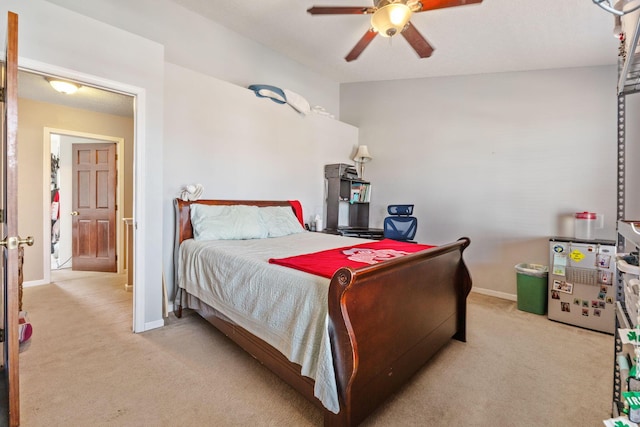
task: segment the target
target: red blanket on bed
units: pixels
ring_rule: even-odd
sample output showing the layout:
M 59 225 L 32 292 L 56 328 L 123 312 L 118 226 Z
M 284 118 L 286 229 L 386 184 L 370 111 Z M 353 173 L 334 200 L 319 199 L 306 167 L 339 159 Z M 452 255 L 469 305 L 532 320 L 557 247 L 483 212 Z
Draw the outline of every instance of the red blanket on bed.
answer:
M 435 246 L 401 242 L 388 239 L 384 240 L 322 251 L 308 254 L 276 259 L 269 259 L 270 263 L 281 265 L 324 277 L 331 278 L 336 270 L 342 267 L 350 267 L 356 269 L 368 265 L 374 264 L 434 247 Z

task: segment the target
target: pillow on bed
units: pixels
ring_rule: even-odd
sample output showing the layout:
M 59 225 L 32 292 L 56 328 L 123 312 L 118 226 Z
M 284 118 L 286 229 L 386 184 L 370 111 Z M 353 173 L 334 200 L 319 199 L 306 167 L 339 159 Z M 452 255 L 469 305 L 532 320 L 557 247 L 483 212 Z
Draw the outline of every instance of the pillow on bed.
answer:
M 262 224 L 259 208 L 255 206 L 237 205 L 226 206 L 218 205 L 206 205 L 197 203 L 191 205 L 190 214 L 195 240 L 231 240 L 254 239 L 266 238 L 268 234 L 266 229 Z
M 259 210 L 262 221 L 267 231 L 268 237 L 280 237 L 305 231 L 291 208 L 292 207 L 278 206 L 260 207 Z

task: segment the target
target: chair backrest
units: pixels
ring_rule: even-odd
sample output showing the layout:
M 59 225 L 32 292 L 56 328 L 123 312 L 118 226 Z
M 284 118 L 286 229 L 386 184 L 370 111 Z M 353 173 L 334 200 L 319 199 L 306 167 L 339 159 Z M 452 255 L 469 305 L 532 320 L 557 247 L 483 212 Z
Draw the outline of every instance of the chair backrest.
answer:
M 384 237 L 395 240 L 404 241 L 411 241 L 415 236 L 417 229 L 417 218 L 412 216 L 414 205 L 388 205 L 387 210 L 390 215 L 384 219 Z

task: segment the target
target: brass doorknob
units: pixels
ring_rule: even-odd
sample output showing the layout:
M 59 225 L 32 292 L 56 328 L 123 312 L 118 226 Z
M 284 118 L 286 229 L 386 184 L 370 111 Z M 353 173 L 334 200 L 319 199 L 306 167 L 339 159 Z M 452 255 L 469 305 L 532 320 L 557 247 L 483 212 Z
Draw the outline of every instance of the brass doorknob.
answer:
M 34 240 L 33 236 L 28 236 L 27 238 L 23 239 L 19 237 L 18 238 L 18 245 L 23 244 L 25 244 L 29 246 L 33 246 L 34 242 Z
M 31 236 L 26 237 L 28 238 L 23 239 L 19 237 L 7 237 L 4 241 L 0 241 L 0 245 L 7 247 L 7 249 L 14 249 L 23 244 L 26 244 L 31 247 L 34 243 L 34 238 Z
M 75 211 L 71 212 L 72 217 L 73 216 L 76 216 L 80 214 L 76 211 Z

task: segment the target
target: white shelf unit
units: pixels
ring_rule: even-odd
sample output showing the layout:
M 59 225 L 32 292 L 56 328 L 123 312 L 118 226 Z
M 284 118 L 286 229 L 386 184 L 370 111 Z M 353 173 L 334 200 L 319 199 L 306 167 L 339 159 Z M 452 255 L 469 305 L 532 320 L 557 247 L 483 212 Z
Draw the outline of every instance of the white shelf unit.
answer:
M 627 382 L 629 370 L 633 365 L 636 356 L 634 346 L 627 344 L 623 344 L 618 332 L 618 328 L 629 329 L 637 327 L 640 320 L 639 301 L 638 297 L 640 286 L 634 286 L 640 277 L 637 267 L 622 260 L 623 255 L 638 251 L 640 247 L 640 221 L 635 225 L 631 222 L 619 220 L 617 225 L 618 229 L 618 275 L 616 285 L 616 317 L 614 375 L 613 389 L 612 416 L 617 417 L 622 413 L 623 403 L 622 393 L 627 391 Z
M 617 170 L 618 174 L 617 195 L 617 210 L 618 253 L 627 253 L 638 250 L 640 246 L 640 235 L 635 231 L 640 229 L 626 220 L 626 203 L 626 96 L 640 92 L 640 49 L 638 45 L 640 38 L 640 10 L 619 17 L 623 35 L 619 49 L 617 121 Z M 634 293 L 635 289 L 629 281 L 633 277 L 618 268 L 618 275 L 616 283 L 616 311 L 614 366 L 612 406 L 612 417 L 620 416 L 624 407 L 622 393 L 627 390 L 627 382 L 629 370 L 633 365 L 635 357 L 634 346 L 622 344 L 618 331 L 619 328 L 629 329 L 638 326 L 638 308 Z
M 640 91 L 640 50 L 638 44 L 640 40 L 640 9 L 626 14 L 620 17 L 621 24 L 620 26 L 624 37 L 620 47 L 620 64 L 618 86 L 618 94 L 628 94 Z

